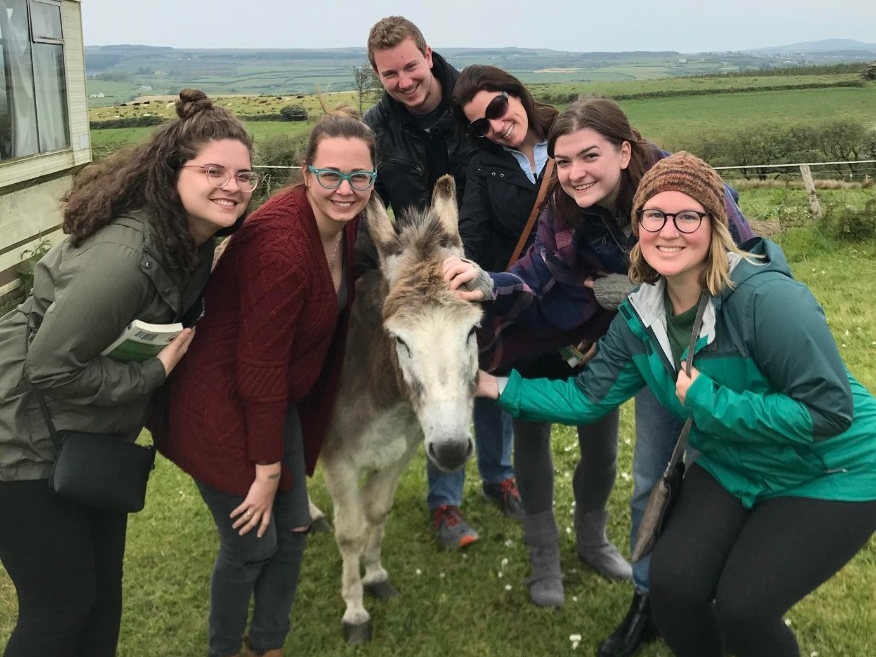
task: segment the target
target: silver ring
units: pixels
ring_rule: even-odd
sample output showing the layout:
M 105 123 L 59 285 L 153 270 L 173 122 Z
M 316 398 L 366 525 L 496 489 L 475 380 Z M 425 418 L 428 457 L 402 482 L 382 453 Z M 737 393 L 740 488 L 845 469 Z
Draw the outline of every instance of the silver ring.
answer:
M 252 516 L 252 512 L 250 510 L 248 510 L 244 512 L 244 517 L 248 518 Z

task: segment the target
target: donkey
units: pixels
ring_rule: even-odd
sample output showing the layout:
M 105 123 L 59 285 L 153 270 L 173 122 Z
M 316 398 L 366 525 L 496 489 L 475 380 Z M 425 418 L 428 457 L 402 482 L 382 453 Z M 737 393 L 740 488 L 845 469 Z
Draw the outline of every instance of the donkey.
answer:
M 446 256 L 463 254 L 457 227 L 457 209 L 453 177 L 443 176 L 434 187 L 432 207 L 423 211 L 412 210 L 397 218 L 395 228 L 379 200 L 373 196 L 364 218 L 378 255 L 380 267 L 361 276 L 357 285 L 336 407 L 321 456 L 327 487 L 333 501 L 335 536 L 343 561 L 342 596 L 347 606 L 343 618 L 345 639 L 350 646 L 371 641 L 371 619 L 363 603 L 363 587 L 380 599 L 398 595 L 381 563 L 381 544 L 399 478 L 422 442 L 427 456 L 443 472 L 461 468 L 474 451 L 470 423 L 478 367 L 476 333 L 482 314 L 478 305 L 459 299 L 442 280 L 441 265 Z

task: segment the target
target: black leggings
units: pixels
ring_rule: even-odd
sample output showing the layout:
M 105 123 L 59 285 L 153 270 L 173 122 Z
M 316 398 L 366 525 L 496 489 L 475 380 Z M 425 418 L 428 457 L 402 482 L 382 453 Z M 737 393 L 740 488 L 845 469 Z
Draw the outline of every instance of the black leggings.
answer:
M 788 497 L 769 499 L 747 510 L 703 469 L 693 464 L 685 479 L 678 502 L 654 551 L 650 569 L 651 612 L 658 629 L 677 657 L 720 657 L 728 653 L 740 657 L 798 657 L 799 650 L 795 636 L 782 617 L 796 603 L 840 570 L 867 542 L 876 529 L 876 501 L 847 502 Z
M 63 501 L 50 493 L 45 479 L 19 482 L 0 482 L 0 516 L 5 527 L 0 534 L 0 559 L 16 588 L 19 608 L 18 621 L 4 652 L 4 657 L 111 657 L 116 654 L 121 615 L 123 559 L 127 521 L 127 514 L 91 509 Z

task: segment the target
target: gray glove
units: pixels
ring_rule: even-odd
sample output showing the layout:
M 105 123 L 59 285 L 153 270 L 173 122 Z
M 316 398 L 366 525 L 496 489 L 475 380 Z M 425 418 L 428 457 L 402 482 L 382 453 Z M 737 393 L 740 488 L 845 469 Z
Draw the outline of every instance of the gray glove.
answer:
M 609 310 L 616 310 L 629 294 L 635 287 L 626 274 L 608 274 L 602 277 L 594 279 L 593 290 L 597 301 L 602 308 Z
M 463 288 L 468 291 L 481 291 L 484 296 L 483 300 L 488 301 L 493 300 L 494 296 L 493 291 L 494 286 L 492 278 L 473 261 L 466 258 L 461 258 L 462 260 L 475 266 L 478 270 L 478 274 L 475 278 L 461 286 Z

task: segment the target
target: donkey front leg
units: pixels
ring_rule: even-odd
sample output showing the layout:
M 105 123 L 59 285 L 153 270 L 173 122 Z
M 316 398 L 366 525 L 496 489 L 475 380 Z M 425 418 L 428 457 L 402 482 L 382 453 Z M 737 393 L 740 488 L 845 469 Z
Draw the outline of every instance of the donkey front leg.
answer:
M 380 599 L 385 599 L 398 595 L 397 589 L 391 584 L 388 573 L 381 564 L 381 551 L 387 517 L 392 507 L 397 486 L 401 475 L 416 452 L 418 444 L 414 443 L 398 461 L 381 470 L 371 472 L 366 476 L 362 490 L 362 500 L 368 524 L 368 530 L 362 558 L 365 571 L 363 583 L 368 593 Z
M 356 645 L 370 641 L 372 633 L 370 616 L 363 604 L 363 587 L 360 568 L 360 560 L 366 541 L 367 525 L 358 485 L 358 470 L 350 463 L 341 459 L 323 462 L 326 483 L 333 501 L 335 530 L 334 534 L 342 559 L 342 596 L 346 605 L 343 621 L 345 639 L 349 645 Z
M 331 526 L 325 516 L 325 513 L 318 507 L 314 503 L 311 497 L 308 495 L 309 512 L 311 520 L 311 525 L 310 529 L 312 533 L 332 532 Z

